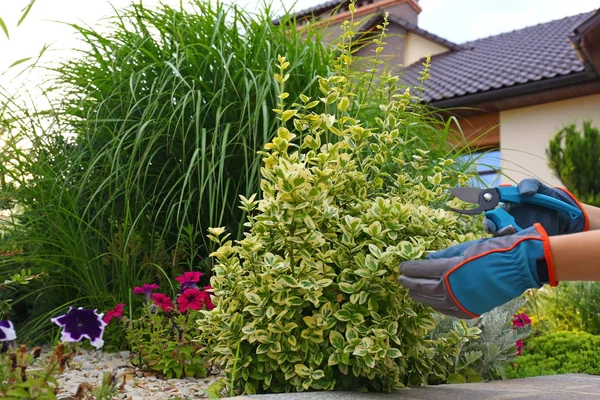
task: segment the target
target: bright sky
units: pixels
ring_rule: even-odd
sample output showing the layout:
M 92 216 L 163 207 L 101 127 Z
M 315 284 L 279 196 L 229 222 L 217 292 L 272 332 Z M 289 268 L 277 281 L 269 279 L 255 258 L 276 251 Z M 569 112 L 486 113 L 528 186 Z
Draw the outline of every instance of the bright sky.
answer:
M 423 10 L 419 17 L 420 27 L 451 41 L 459 43 L 532 25 L 592 10 L 600 6 L 599 0 L 419 0 Z M 118 9 L 130 4 L 130 0 L 43 0 L 37 0 L 29 15 L 20 27 L 15 27 L 22 10 L 30 0 L 1 0 L 0 17 L 6 22 L 11 36 L 10 41 L 0 31 L 0 73 L 4 72 L 15 60 L 36 55 L 45 43 L 52 43 L 54 48 L 67 48 L 76 46 L 72 31 L 66 26 L 53 21 L 81 22 L 92 24 L 101 17 L 112 14 L 111 4 Z M 283 3 L 287 7 L 294 7 L 298 10 L 325 2 L 327 0 L 274 0 L 276 5 Z M 257 0 L 229 0 L 245 7 L 256 9 Z M 157 5 L 160 0 L 136 0 L 148 5 Z M 162 0 L 162 2 L 175 6 L 179 4 L 179 0 Z M 0 76 L 0 85 L 4 84 L 7 78 Z

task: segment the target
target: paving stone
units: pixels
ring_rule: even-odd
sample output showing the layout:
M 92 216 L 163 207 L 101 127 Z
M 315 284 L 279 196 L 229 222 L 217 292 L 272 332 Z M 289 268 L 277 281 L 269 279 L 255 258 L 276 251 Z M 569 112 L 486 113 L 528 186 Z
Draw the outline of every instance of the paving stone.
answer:
M 312 392 L 270 395 L 241 396 L 229 399 L 244 400 L 467 400 L 476 400 L 480 399 L 495 400 L 529 399 L 536 400 L 600 399 L 600 376 L 595 376 L 583 374 L 565 374 L 530 378 L 476 383 L 432 386 L 420 388 L 414 388 L 391 394 L 341 392 Z

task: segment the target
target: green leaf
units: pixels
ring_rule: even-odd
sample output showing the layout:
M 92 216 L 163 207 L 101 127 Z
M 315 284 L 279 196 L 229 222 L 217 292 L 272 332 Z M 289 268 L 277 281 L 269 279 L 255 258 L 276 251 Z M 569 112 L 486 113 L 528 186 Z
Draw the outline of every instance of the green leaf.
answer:
M 332 346 L 337 349 L 341 349 L 344 347 L 345 343 L 344 338 L 341 333 L 340 333 L 336 331 L 332 330 L 329 335 L 329 340 Z
M 261 299 L 260 296 L 255 293 L 251 292 L 245 292 L 245 294 L 248 300 L 252 303 L 257 305 L 261 303 Z
M 364 323 L 364 318 L 362 314 L 358 313 L 354 313 L 351 317 L 351 323 L 354 325 L 360 325 Z
M 287 121 L 297 114 L 297 110 L 287 110 L 283 112 L 281 118 L 283 122 L 285 122 Z
M 307 377 L 311 376 L 311 370 L 303 364 L 296 364 L 294 368 L 296 374 L 301 377 Z
M 6 25 L 2 18 L 0 18 L 0 29 L 1 27 L 5 34 L 5 36 L 9 39 L 10 39 L 8 30 Z
M 350 294 L 354 293 L 354 289 L 353 285 L 347 282 L 342 282 L 338 283 L 338 286 L 341 291 L 345 293 Z
M 18 60 L 12 63 L 8 68 L 11 68 L 18 65 L 30 60 L 31 60 L 32 57 L 27 57 Z M 25 284 L 29 282 L 25 281 L 24 284 Z
M 447 383 L 452 384 L 459 384 L 466 383 L 466 381 L 464 377 L 462 375 L 454 373 L 449 375 L 448 374 Z
M 325 373 L 322 370 L 318 369 L 319 370 L 315 370 L 312 374 L 312 378 L 313 380 L 317 380 L 321 379 L 325 377 Z
M 17 26 L 20 26 L 21 24 L 25 19 L 29 13 L 34 4 L 36 0 L 31 0 L 29 4 L 25 8 L 23 13 L 17 24 Z
M 271 344 L 267 343 L 262 343 L 261 345 L 260 343 L 256 351 L 256 354 L 262 354 L 266 353 L 270 350 L 271 346 Z
M 351 320 L 353 315 L 347 310 L 338 310 L 334 315 L 338 320 L 343 321 L 349 321 Z
M 350 104 L 350 101 L 348 97 L 345 96 L 341 98 L 338 103 L 338 109 L 343 112 L 345 112 L 348 108 Z
M 401 351 L 395 348 L 389 348 L 386 353 L 387 357 L 393 358 L 397 358 L 401 356 L 402 355 Z

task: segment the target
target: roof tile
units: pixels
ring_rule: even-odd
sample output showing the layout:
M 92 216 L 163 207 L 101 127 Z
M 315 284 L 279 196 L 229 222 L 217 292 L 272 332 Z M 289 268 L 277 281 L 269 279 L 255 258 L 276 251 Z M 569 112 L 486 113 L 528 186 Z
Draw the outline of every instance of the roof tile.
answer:
M 431 57 L 430 79 L 425 82 L 425 90 L 422 95 L 424 100 L 433 101 L 452 98 L 520 84 L 542 80 L 584 71 L 585 67 L 578 57 L 568 38 L 578 26 L 593 15 L 593 11 L 585 13 L 465 43 L 456 50 Z M 406 84 L 420 86 L 419 78 L 423 59 L 407 67 L 404 71 L 403 80 Z

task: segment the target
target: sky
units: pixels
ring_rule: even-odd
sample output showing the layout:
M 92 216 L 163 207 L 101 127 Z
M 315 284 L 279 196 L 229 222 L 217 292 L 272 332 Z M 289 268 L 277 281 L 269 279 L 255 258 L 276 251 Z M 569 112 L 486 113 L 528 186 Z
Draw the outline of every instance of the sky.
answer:
M 419 16 L 419 27 L 453 42 L 459 43 L 509 31 L 592 10 L 600 6 L 600 0 L 418 0 L 423 10 Z M 20 26 L 15 26 L 21 15 L 21 10 L 28 4 L 30 0 L 1 0 L 0 15 L 8 27 L 10 39 L 6 38 L 0 30 L 0 85 L 4 85 L 11 74 L 3 74 L 13 62 L 26 57 L 35 56 L 45 44 L 50 44 L 51 48 L 58 49 L 70 48 L 77 45 L 73 33 L 69 27 L 58 22 L 74 22 L 93 24 L 99 19 L 112 13 L 111 3 L 115 8 L 121 8 L 130 4 L 131 0 L 74 0 L 37 0 L 28 16 Z M 274 0 L 273 4 L 299 10 L 325 2 L 327 0 Z M 226 0 L 254 10 L 263 0 Z M 175 6 L 179 5 L 179 0 L 135 0 L 154 7 L 160 2 Z

